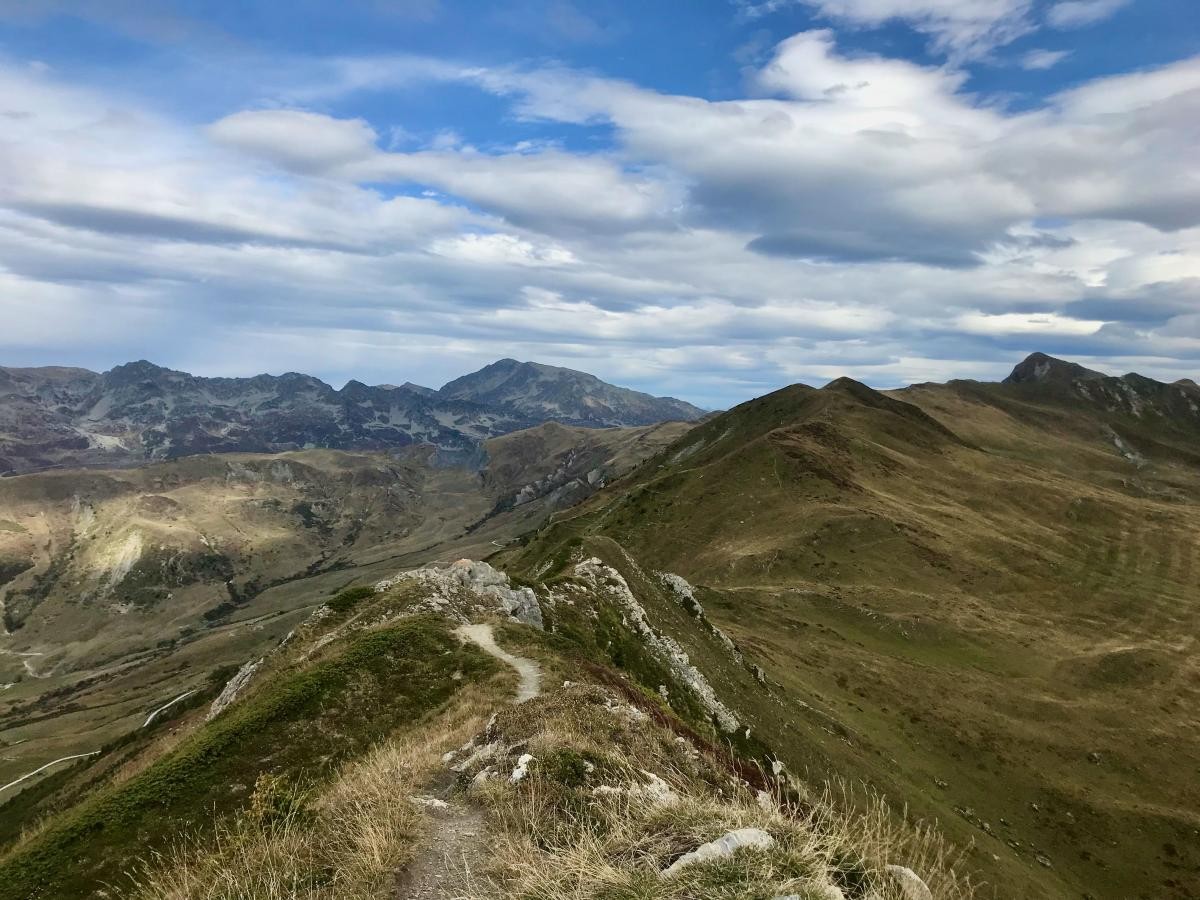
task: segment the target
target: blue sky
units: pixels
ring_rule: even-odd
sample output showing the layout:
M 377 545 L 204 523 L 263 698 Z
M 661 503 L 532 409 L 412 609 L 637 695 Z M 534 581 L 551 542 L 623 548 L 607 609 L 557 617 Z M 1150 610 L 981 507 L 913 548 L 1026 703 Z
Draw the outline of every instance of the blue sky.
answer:
M 997 378 L 1035 348 L 1102 368 L 1172 378 L 1200 375 L 1200 17 L 1192 0 L 716 0 L 681 3 L 549 0 L 176 3 L 0 0 L 0 171 L 0 350 L 4 365 L 72 364 L 101 369 L 137 357 L 207 375 L 302 370 L 333 381 L 439 383 L 504 355 L 585 369 L 612 381 L 721 407 L 799 379 L 815 384 L 845 374 L 882 387 L 954 377 Z

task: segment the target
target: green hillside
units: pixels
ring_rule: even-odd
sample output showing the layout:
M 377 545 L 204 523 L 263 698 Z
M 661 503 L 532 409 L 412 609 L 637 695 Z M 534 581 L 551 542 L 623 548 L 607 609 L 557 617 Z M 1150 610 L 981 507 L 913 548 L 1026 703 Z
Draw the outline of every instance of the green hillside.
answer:
M 1199 737 L 1189 714 L 1200 698 L 1194 634 L 1200 633 L 1200 601 L 1193 573 L 1200 570 L 1200 475 L 1179 436 L 1200 433 L 1184 419 L 1109 409 L 1055 385 L 927 385 L 888 395 L 842 379 L 818 391 L 795 385 L 708 420 L 609 490 L 561 516 L 504 565 L 522 574 L 553 570 L 574 542 L 610 541 L 644 569 L 679 573 L 695 584 L 708 618 L 725 630 L 778 693 L 770 700 L 731 684 L 733 701 L 793 768 L 865 781 L 938 823 L 958 844 L 974 843 L 970 861 L 991 885 L 1016 885 L 1020 897 L 1188 897 L 1200 892 Z M 1126 433 L 1125 454 L 1112 438 Z

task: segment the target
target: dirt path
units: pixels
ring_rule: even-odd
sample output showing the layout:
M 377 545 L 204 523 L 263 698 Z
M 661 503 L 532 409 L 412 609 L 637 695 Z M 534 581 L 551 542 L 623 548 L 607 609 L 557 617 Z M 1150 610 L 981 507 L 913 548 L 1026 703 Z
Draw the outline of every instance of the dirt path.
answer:
M 485 888 L 489 881 L 483 872 L 486 861 L 486 825 L 482 808 L 454 791 L 455 779 L 448 772 L 433 785 L 430 797 L 426 802 L 432 826 L 426 847 L 398 877 L 395 894 L 397 900 L 455 900 Z M 459 627 L 455 633 L 463 639 L 473 642 L 486 652 L 515 669 L 520 677 L 513 703 L 522 703 L 540 695 L 541 669 L 535 661 L 509 653 L 497 645 L 491 624 L 473 624 Z
M 441 807 L 430 805 L 429 813 L 432 826 L 428 845 L 398 877 L 395 896 L 404 900 L 447 900 L 467 896 L 470 888 L 481 888 L 488 883 L 482 872 L 486 860 L 484 839 L 486 828 L 482 809 L 464 798 L 453 796 L 453 779 L 448 776 L 435 788 L 434 797 L 446 804 Z
M 461 626 L 456 630 L 456 634 L 475 643 L 486 652 L 516 669 L 520 677 L 520 681 L 514 703 L 520 704 L 540 695 L 541 672 L 539 665 L 535 661 L 508 653 L 496 644 L 492 626 L 488 624 L 471 624 Z

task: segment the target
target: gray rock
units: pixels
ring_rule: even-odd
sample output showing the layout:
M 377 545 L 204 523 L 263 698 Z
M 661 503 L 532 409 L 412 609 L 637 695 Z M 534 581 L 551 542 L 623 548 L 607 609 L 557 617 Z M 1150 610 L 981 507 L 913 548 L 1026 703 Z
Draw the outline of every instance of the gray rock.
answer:
M 768 849 L 775 844 L 774 838 L 763 830 L 755 828 L 742 828 L 727 833 L 714 841 L 704 844 L 681 857 L 660 873 L 662 877 L 670 878 L 686 867 L 696 863 L 725 858 L 730 856 L 740 848 L 749 847 L 760 849 Z
M 925 883 L 912 869 L 897 865 L 887 865 L 885 869 L 899 889 L 901 897 L 905 900 L 933 900 L 933 894 Z

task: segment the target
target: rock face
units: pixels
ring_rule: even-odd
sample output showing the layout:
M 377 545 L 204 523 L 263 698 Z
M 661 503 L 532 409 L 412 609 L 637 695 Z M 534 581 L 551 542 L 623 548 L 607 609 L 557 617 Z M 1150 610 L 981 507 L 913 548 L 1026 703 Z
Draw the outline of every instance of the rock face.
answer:
M 529 364 L 538 377 L 512 377 L 501 382 L 487 372 L 506 363 L 498 363 L 436 391 L 415 384 L 370 386 L 352 380 L 339 391 L 313 377 L 295 373 L 238 378 L 204 378 L 138 361 L 101 373 L 69 368 L 0 369 L 0 476 L 62 466 L 126 464 L 214 452 L 276 452 L 316 447 L 349 450 L 380 450 L 416 444 L 432 444 L 450 460 L 473 458 L 483 440 L 553 420 L 596 427 L 696 418 L 700 411 L 679 401 L 661 400 L 609 385 L 583 373 Z
M 1200 391 L 1192 381 L 1184 379 L 1168 384 L 1134 373 L 1117 376 L 1111 376 L 1040 353 L 1034 353 L 1017 365 L 1002 384 L 1045 393 L 1084 404 L 1100 412 L 1150 422 L 1159 421 L 1173 428 L 1200 428 Z
M 669 420 L 691 421 L 703 415 L 705 411 L 683 401 L 668 397 L 658 397 L 608 384 L 591 375 L 569 369 L 510 359 L 504 359 L 448 383 L 437 394 L 442 398 L 471 401 L 508 410 L 514 415 L 586 426 L 605 426 L 647 424 Z

